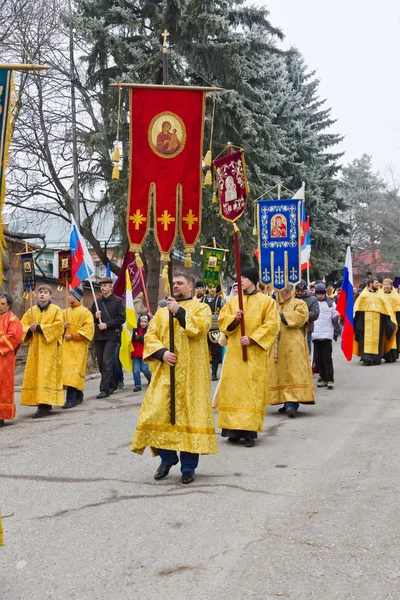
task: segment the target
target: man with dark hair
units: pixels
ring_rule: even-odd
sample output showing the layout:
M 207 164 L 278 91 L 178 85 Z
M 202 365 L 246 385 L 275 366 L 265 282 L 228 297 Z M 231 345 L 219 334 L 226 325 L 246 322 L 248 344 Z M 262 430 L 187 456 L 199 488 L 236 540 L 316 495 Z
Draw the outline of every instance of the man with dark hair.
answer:
M 42 418 L 48 416 L 54 405 L 62 406 L 64 402 L 62 379 L 62 346 L 64 327 L 64 323 L 62 311 L 59 307 L 51 303 L 52 287 L 46 284 L 41 284 L 38 289 L 38 300 L 37 305 L 27 311 L 22 318 L 23 334 L 23 343 L 29 345 L 29 349 L 22 386 L 21 405 L 38 406 L 37 410 L 32 418 Z
M 380 285 L 378 278 L 373 277 L 368 280 L 368 285 L 361 293 L 357 299 L 354 308 L 354 331 L 355 338 L 353 352 L 355 355 L 360 356 L 364 365 L 369 366 L 381 364 L 382 356 L 388 354 L 391 349 L 396 349 L 396 340 L 397 322 L 396 317 L 388 300 L 385 293 L 379 293 Z
M 114 357 L 117 345 L 120 342 L 121 330 L 126 318 L 126 312 L 124 304 L 121 298 L 113 294 L 113 283 L 111 277 L 106 277 L 99 281 L 102 296 L 98 300 L 98 311 L 94 302 L 91 308 L 91 311 L 95 318 L 95 328 L 94 341 L 97 361 L 101 375 L 100 387 L 100 391 L 96 398 L 100 399 L 108 397 L 117 389 L 118 385 L 114 377 Z
M 316 297 L 307 290 L 307 285 L 305 280 L 301 280 L 296 286 L 295 290 L 295 294 L 296 298 L 303 300 L 307 305 L 309 312 L 308 320 L 307 325 L 307 343 L 310 354 L 311 352 L 311 343 L 312 333 L 314 329 L 314 321 L 318 318 L 319 314 L 319 305 Z
M 22 325 L 18 318 L 11 312 L 13 302 L 13 298 L 8 294 L 0 292 L 0 427 L 4 426 L 4 420 L 14 420 L 16 413 L 16 407 L 14 401 L 14 378 L 16 358 L 16 354 L 22 339 Z
M 267 389 L 269 368 L 268 363 L 269 356 L 279 331 L 279 317 L 274 300 L 259 292 L 257 285 L 259 277 L 257 268 L 247 267 L 241 270 L 241 281 L 243 293 L 243 311 L 239 309 L 238 295 L 228 301 L 220 312 L 219 321 L 220 330 L 228 337 L 227 349 L 219 387 L 218 425 L 222 430 L 221 435 L 236 444 L 242 437 L 246 447 L 254 447 L 257 433 L 263 430 L 264 414 L 267 401 Z M 245 335 L 242 337 L 240 324 L 243 318 L 245 323 Z M 243 361 L 242 352 L 244 346 L 247 352 L 247 360 Z
M 194 299 L 200 301 L 203 299 L 205 290 L 204 289 L 204 285 L 203 281 L 200 280 L 195 283 L 195 294 Z
M 211 325 L 211 312 L 207 305 L 192 299 L 193 285 L 189 276 L 184 272 L 175 272 L 173 279 L 173 295 L 167 299 L 167 307 L 159 308 L 151 321 L 144 339 L 143 361 L 151 364 L 152 377 L 139 414 L 137 428 L 132 441 L 131 450 L 139 454 L 143 454 L 145 447 L 150 446 L 154 455 L 160 455 L 161 462 L 154 476 L 157 481 L 165 478 L 174 465 L 181 461 L 181 483 L 190 484 L 194 479 L 195 470 L 198 466 L 199 454 L 217 454 L 217 447 L 213 415 L 210 398 L 209 356 L 207 342 L 207 334 Z M 172 367 L 175 372 L 175 424 L 171 424 L 170 387 L 170 371 Z M 173 314 L 174 334 L 174 352 L 168 350 L 170 342 L 169 333 L 170 314 Z

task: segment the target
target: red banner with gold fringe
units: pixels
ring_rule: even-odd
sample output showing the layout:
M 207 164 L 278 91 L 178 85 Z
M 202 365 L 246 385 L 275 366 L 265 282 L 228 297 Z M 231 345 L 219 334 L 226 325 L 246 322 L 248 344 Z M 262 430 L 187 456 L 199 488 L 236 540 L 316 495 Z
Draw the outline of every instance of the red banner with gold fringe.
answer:
M 246 170 L 243 150 L 239 150 L 217 159 L 213 161 L 215 169 L 217 187 L 220 201 L 220 214 L 226 220 L 233 222 L 237 220 L 244 212 L 246 207 L 248 186 L 246 175 Z
M 163 259 L 167 260 L 175 242 L 178 230 L 178 225 L 188 253 L 193 249 L 201 230 L 202 166 L 202 154 L 205 92 L 201 90 L 157 89 L 148 87 L 130 89 L 130 122 L 131 156 L 128 207 L 128 235 L 132 252 L 140 252 L 149 229 L 151 198 L 154 197 L 154 231 L 156 240 Z M 181 198 L 181 211 L 177 209 Z

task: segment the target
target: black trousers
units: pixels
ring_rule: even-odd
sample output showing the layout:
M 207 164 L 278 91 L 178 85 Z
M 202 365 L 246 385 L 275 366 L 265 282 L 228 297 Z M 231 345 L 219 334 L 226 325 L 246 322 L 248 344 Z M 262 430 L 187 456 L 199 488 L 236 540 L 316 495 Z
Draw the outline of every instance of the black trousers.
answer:
M 315 358 L 320 374 L 321 380 L 327 382 L 334 382 L 334 373 L 332 355 L 332 340 L 313 340 L 314 348 Z
M 101 374 L 100 391 L 109 392 L 117 389 L 117 384 L 114 378 L 113 366 L 115 350 L 118 342 L 114 340 L 107 340 L 105 341 L 95 341 L 95 349 L 98 366 Z

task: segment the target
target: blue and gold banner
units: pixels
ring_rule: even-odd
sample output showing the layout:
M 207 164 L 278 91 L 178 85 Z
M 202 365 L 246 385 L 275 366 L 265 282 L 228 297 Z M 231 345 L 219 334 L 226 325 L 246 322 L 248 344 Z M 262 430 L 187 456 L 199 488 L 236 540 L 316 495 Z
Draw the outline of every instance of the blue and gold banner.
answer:
M 1 257 L 5 247 L 4 229 L 3 220 L 3 211 L 5 195 L 5 171 L 8 160 L 8 148 L 11 136 L 11 119 L 10 100 L 11 96 L 13 72 L 9 69 L 0 69 L 0 284 L 2 283 L 3 273 Z
M 36 281 L 35 268 L 34 261 L 32 253 L 25 253 L 20 255 L 22 276 L 23 297 L 27 297 L 30 291 L 30 290 L 34 291 L 36 287 Z
M 300 247 L 300 236 L 301 232 L 300 221 L 300 207 L 301 201 L 297 199 L 286 199 L 282 200 L 259 200 L 257 208 L 259 239 L 259 253 L 260 281 L 266 285 L 271 285 L 278 290 L 284 289 L 289 284 L 295 285 L 301 280 Z

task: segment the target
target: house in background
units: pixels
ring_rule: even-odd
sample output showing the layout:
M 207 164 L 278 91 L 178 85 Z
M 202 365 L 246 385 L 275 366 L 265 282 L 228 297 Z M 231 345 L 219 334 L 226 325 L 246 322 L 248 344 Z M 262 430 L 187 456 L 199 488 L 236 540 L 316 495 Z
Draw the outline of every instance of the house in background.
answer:
M 374 251 L 368 250 L 356 251 L 352 253 L 353 269 L 353 284 L 357 288 L 364 283 L 368 270 L 375 276 L 379 276 L 383 278 L 388 277 L 394 279 L 395 275 L 395 270 L 393 264 L 382 259 L 380 249 L 375 249 Z

